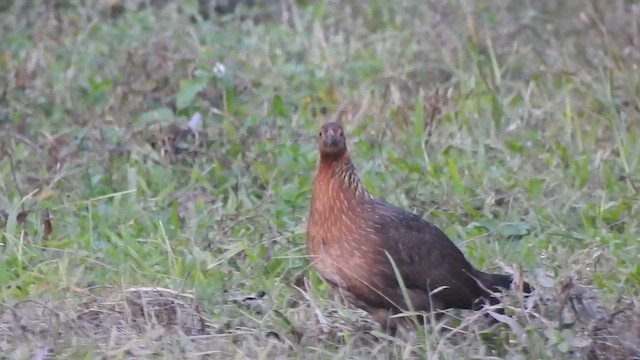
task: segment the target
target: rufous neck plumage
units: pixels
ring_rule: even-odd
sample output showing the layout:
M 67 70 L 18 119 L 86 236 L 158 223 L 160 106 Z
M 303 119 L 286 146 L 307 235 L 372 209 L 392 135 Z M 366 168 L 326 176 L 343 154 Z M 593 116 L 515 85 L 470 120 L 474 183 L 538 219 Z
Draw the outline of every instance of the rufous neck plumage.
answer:
M 356 197 L 363 197 L 370 198 L 371 196 L 362 183 L 357 173 L 355 166 L 351 160 L 347 151 L 339 155 L 329 154 L 320 154 L 320 158 L 314 182 L 314 188 L 321 186 L 326 186 L 330 189 L 345 191 Z

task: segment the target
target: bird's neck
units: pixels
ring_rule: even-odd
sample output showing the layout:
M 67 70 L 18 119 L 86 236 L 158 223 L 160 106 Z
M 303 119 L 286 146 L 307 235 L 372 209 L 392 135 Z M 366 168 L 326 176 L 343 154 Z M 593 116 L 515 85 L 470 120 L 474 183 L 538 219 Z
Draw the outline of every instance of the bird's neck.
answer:
M 371 198 L 371 194 L 366 189 L 362 183 L 357 173 L 355 166 L 348 155 L 346 154 L 338 158 L 325 158 L 321 157 L 314 182 L 314 192 L 320 192 L 323 194 L 315 194 L 322 197 L 336 195 L 336 192 L 340 192 L 342 196 L 350 196 L 356 198 Z

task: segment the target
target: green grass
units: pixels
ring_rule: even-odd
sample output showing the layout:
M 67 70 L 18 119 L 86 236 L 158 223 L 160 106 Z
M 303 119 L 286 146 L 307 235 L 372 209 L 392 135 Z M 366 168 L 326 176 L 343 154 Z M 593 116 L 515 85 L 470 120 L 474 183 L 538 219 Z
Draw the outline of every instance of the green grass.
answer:
M 121 16 L 110 16 L 103 2 L 92 6 L 70 0 L 51 6 L 37 2 L 18 2 L 0 14 L 0 208 L 7 216 L 0 219 L 0 351 L 11 358 L 28 358 L 48 352 L 58 358 L 322 358 L 389 357 L 553 359 L 583 357 L 591 350 L 628 359 L 640 338 L 638 299 L 640 292 L 640 80 L 639 5 L 635 1 L 577 2 L 457 1 L 282 1 L 192 23 L 190 15 L 198 16 L 196 1 L 137 8 L 142 1 L 128 1 Z M 506 299 L 513 320 L 490 329 L 482 326 L 482 315 L 454 311 L 448 324 L 430 326 L 413 341 L 375 339 L 366 329 L 383 338 L 365 314 L 341 307 L 307 264 L 304 233 L 316 159 L 315 136 L 321 123 L 339 117 L 345 125 L 352 156 L 367 187 L 375 195 L 417 213 L 441 227 L 480 269 L 518 271 L 539 290 L 532 308 L 523 308 L 519 299 Z M 305 274 L 313 291 L 306 297 L 294 287 Z M 329 334 L 318 334 L 317 312 L 326 316 Z M 196 112 L 203 117 L 195 133 L 186 127 Z M 50 212 L 52 232 L 45 230 L 45 211 Z M 245 298 L 262 291 L 267 295 L 258 299 Z M 157 286 L 175 292 L 147 290 Z

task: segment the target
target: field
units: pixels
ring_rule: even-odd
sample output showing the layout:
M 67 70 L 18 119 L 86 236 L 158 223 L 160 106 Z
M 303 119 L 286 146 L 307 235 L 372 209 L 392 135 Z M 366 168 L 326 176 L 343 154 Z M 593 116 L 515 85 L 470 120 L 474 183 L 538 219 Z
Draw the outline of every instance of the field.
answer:
M 589 1 L 280 0 L 239 7 L 228 13 L 206 12 L 192 1 L 0 1 L 0 359 L 232 358 L 241 359 L 427 358 L 432 359 L 640 359 L 640 2 L 631 0 Z M 479 269 L 518 274 L 538 289 L 533 299 L 524 302 L 515 293 L 504 297 L 508 316 L 489 328 L 486 312 L 451 311 L 446 321 L 419 328 L 414 339 L 385 337 L 366 314 L 340 305 L 310 266 L 305 254 L 305 227 L 317 154 L 315 140 L 320 124 L 334 118 L 345 124 L 351 155 L 366 186 L 376 196 L 421 215 L 444 230 Z

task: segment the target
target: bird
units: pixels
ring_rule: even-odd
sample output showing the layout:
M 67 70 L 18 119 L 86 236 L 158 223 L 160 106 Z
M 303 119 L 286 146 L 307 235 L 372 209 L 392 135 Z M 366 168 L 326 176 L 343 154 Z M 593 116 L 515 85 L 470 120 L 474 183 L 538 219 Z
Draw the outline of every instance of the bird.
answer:
M 393 315 L 410 309 L 427 313 L 452 308 L 478 310 L 486 303 L 494 305 L 501 302 L 492 294 L 504 289 L 510 289 L 514 280 L 512 275 L 486 273 L 474 267 L 457 246 L 444 232 L 418 215 L 374 197 L 364 186 L 350 157 L 343 127 L 337 122 L 327 122 L 321 126 L 317 138 L 319 157 L 312 185 L 311 198 L 306 230 L 306 249 L 311 264 L 319 275 L 347 304 L 366 311 L 387 333 L 395 335 L 400 322 Z M 523 293 L 530 294 L 533 288 L 526 282 L 521 282 Z M 404 284 L 404 294 L 398 275 Z

